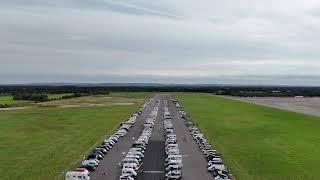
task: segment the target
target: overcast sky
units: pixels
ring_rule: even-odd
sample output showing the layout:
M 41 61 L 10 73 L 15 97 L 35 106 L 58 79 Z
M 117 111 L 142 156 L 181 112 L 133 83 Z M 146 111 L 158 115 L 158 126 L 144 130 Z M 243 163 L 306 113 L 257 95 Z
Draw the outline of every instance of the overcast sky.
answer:
M 163 0 L 159 1 L 139 0 L 0 0 L 0 83 L 61 82 L 144 82 L 167 83 L 200 83 L 247 84 L 320 85 L 320 0 L 269 0 L 264 2 L 255 0 Z

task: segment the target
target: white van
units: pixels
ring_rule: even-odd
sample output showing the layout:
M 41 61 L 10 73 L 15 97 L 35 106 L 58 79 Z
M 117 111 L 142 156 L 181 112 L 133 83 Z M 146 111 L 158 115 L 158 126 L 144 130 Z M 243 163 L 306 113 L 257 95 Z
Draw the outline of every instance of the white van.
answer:
M 133 176 L 132 178 L 130 174 L 123 174 L 125 175 L 121 175 L 119 179 L 120 180 L 134 180 Z
M 76 169 L 72 171 L 68 171 L 65 176 L 65 180 L 90 180 L 89 171 L 84 168 L 76 168 Z
M 182 168 L 182 163 L 178 163 L 176 164 L 168 165 L 165 170 L 168 172 L 170 171 L 181 170 Z
M 134 163 L 138 165 L 139 165 L 139 161 L 137 159 L 131 158 L 125 158 L 121 161 L 124 163 Z
M 134 152 L 141 152 L 143 154 L 145 151 L 141 148 L 130 148 L 129 151 Z
M 165 138 L 172 138 L 177 139 L 176 135 L 174 134 L 169 134 L 165 136 L 167 137 Z
M 137 175 L 137 173 L 133 170 L 135 169 L 129 168 L 123 168 L 122 171 L 122 175 L 126 174 L 130 174 L 131 176 L 136 177 Z
M 182 164 L 182 161 L 180 160 L 172 160 L 167 162 L 166 161 L 165 166 L 173 165 Z
M 166 159 L 167 163 L 169 161 L 182 161 L 182 156 L 180 155 L 169 155 Z
M 138 166 L 137 164 L 133 163 L 124 163 L 123 166 L 123 168 L 128 169 L 126 168 L 131 168 L 135 170 L 136 171 L 137 171 L 139 167 Z
M 133 153 L 129 153 L 124 157 L 126 158 L 130 158 L 138 160 L 139 162 L 143 159 L 137 155 L 131 154 Z
M 136 155 L 140 157 L 141 158 L 145 157 L 144 156 L 141 152 L 137 151 L 134 151 L 130 150 L 127 154 L 127 155 L 130 154 Z
M 166 150 L 166 154 L 169 155 L 179 155 L 180 153 L 179 154 L 179 149 L 169 149 L 167 152 Z
M 179 148 L 178 144 L 168 144 L 165 148 L 166 150 L 173 149 L 178 149 Z

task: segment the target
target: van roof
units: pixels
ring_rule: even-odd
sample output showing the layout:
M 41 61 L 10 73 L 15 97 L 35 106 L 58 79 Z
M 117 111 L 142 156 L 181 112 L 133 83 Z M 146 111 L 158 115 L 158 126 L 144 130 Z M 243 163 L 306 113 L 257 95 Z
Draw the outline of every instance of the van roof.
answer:
M 84 168 L 77 168 L 72 171 L 79 172 L 88 172 L 88 170 Z
M 139 161 L 136 159 L 131 157 L 127 157 L 122 160 L 123 161 Z
M 180 155 L 170 155 L 167 157 L 183 157 Z
M 86 172 L 82 172 L 74 171 L 69 171 L 65 174 L 68 175 L 87 175 L 90 173 Z

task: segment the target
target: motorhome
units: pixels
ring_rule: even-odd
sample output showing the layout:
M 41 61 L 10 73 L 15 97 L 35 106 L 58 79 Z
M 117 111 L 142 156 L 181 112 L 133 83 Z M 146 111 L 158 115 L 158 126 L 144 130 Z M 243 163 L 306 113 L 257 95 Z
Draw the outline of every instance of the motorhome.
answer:
M 90 180 L 89 171 L 87 169 L 83 168 L 76 168 L 76 169 L 72 171 L 68 171 L 65 176 L 65 180 Z

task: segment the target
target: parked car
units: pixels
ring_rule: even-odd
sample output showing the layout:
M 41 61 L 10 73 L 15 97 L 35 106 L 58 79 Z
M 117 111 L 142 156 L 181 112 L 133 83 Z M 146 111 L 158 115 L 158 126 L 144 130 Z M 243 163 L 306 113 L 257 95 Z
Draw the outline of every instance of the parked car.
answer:
M 97 167 L 99 165 L 99 161 L 98 163 L 97 161 L 93 159 L 88 159 L 90 160 L 84 160 L 81 165 L 88 165 Z
M 89 154 L 86 158 L 86 160 L 96 159 L 97 160 L 102 160 L 103 157 L 101 155 L 97 154 L 92 153 L 94 154 Z

